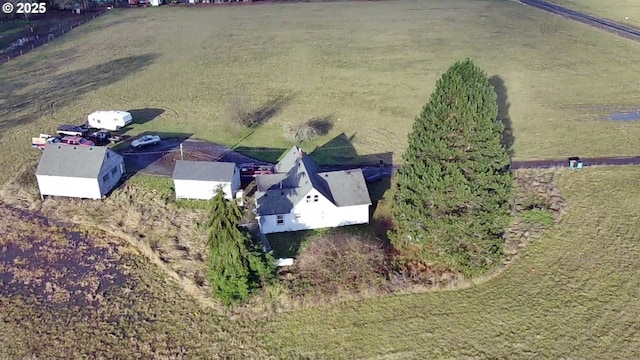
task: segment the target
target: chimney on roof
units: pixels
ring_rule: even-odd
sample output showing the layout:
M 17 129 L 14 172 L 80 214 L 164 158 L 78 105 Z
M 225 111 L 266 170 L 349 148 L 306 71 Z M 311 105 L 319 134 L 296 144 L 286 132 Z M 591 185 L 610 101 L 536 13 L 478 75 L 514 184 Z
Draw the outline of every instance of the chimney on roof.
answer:
M 283 185 L 281 180 L 279 184 L 280 185 L 280 189 L 282 189 Z

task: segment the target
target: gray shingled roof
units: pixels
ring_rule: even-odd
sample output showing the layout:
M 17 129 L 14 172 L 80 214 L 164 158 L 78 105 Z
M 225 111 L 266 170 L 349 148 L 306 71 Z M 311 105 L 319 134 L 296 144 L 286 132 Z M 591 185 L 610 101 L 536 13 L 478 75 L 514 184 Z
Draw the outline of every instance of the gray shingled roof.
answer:
M 106 153 L 110 156 L 121 156 L 106 147 L 95 147 L 64 145 L 56 145 L 50 144 L 45 147 L 36 171 L 36 175 L 41 175 L 84 178 L 98 178 Z
M 293 146 L 282 158 L 275 166 L 275 173 L 288 173 L 292 169 L 298 164 L 298 160 L 302 159 L 306 168 L 306 171 L 312 173 L 317 173 L 318 170 L 317 165 L 313 160 L 304 153 L 304 151 L 297 146 Z
M 276 166 L 276 174 L 256 176 L 257 186 L 256 196 L 257 204 L 257 210 L 260 215 L 269 215 L 289 213 L 292 207 L 300 202 L 311 189 L 315 189 L 337 206 L 345 206 L 371 204 L 364 177 L 360 169 L 355 170 L 331 172 L 318 174 L 316 163 L 297 147 L 293 147 Z
M 294 199 L 300 199 L 309 192 L 300 193 L 302 189 L 285 189 L 271 190 L 257 194 L 256 193 L 257 208 L 260 216 L 280 214 L 285 214 L 290 212 L 294 205 Z
M 339 207 L 372 204 L 363 173 L 361 169 L 327 172 L 317 174 L 321 179 L 325 180 L 333 199 L 334 204 Z
M 236 167 L 235 163 L 221 162 L 195 161 L 177 160 L 173 171 L 172 179 L 177 180 L 213 181 L 220 182 L 232 182 L 234 173 Z

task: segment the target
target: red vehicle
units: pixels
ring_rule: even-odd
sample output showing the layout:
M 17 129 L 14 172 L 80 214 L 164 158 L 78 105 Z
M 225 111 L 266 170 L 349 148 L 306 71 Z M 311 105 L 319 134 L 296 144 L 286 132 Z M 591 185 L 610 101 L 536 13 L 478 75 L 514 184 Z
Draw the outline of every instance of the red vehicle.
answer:
M 241 164 L 240 171 L 242 177 L 255 177 L 256 175 L 260 175 L 273 174 L 273 166 L 269 165 L 265 165 L 250 163 Z
M 69 145 L 90 146 L 94 146 L 95 144 L 93 141 L 84 139 L 84 138 L 77 136 L 66 136 L 60 140 L 60 143 Z

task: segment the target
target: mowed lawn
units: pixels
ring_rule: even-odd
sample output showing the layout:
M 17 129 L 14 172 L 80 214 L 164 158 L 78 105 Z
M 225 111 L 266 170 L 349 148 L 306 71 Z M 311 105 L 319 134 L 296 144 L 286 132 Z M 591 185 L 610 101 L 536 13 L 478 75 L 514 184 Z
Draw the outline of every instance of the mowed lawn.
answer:
M 600 0 L 556 0 L 551 2 L 553 2 L 573 9 L 583 11 L 598 16 L 610 19 L 619 22 L 626 23 L 633 26 L 640 27 L 640 3 L 635 0 L 608 0 L 604 1 Z
M 500 92 L 504 116 L 511 118 L 515 134 L 515 158 L 520 159 L 640 154 L 640 122 L 613 122 L 600 119 L 617 111 L 634 109 L 639 104 L 640 56 L 637 43 L 509 1 L 428 0 L 418 1 L 294 4 L 189 9 L 168 7 L 115 11 L 3 66 L 0 75 L 0 152 L 1 182 L 5 180 L 26 160 L 38 157 L 38 152 L 29 148 L 29 138 L 43 132 L 53 132 L 58 124 L 84 121 L 88 113 L 98 109 L 157 109 L 163 112 L 153 120 L 132 125 L 131 134 L 144 132 L 181 133 L 231 146 L 285 148 L 291 145 L 283 136 L 282 125 L 300 123 L 316 116 L 335 120 L 330 134 L 302 146 L 310 151 L 341 133 L 353 138 L 352 143 L 359 154 L 393 152 L 396 161 L 400 161 L 412 123 L 431 93 L 438 78 L 455 61 L 469 56 L 505 86 Z M 224 124 L 226 99 L 242 90 L 248 93 L 255 109 L 285 97 L 267 116 L 268 122 L 254 132 L 233 130 Z M 268 154 L 250 150 L 249 154 L 262 157 Z
M 265 343 L 286 358 L 308 353 L 312 358 L 373 359 L 499 358 L 504 359 L 549 358 L 596 359 L 640 359 L 640 277 L 637 270 L 640 266 L 640 235 L 637 230 L 640 213 L 640 187 L 637 167 L 619 168 L 591 168 L 574 172 L 565 170 L 560 179 L 561 189 L 569 204 L 569 214 L 552 232 L 531 244 L 511 268 L 489 282 L 459 291 L 448 291 L 374 299 L 340 306 L 324 307 L 275 317 L 265 323 L 264 334 Z

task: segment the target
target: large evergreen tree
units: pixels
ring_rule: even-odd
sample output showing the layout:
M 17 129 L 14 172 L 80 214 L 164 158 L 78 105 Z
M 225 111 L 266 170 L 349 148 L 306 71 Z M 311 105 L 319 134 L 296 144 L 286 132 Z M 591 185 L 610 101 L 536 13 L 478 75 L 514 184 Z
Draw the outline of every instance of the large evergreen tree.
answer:
M 509 201 L 512 195 L 513 175 L 503 170 L 510 162 L 506 149 L 501 143 L 501 136 L 505 126 L 497 119 L 497 96 L 484 71 L 468 59 L 457 62 L 448 69 L 437 82 L 435 90 L 419 116 L 415 120 L 413 130 L 408 139 L 408 147 L 403 157 L 404 162 L 398 173 L 391 212 L 397 228 L 390 235 L 395 246 L 412 252 L 425 260 L 440 263 L 468 274 L 476 274 L 497 265 L 501 257 L 504 240 L 502 235 L 510 221 Z
M 242 215 L 241 211 L 235 202 L 225 200 L 223 191 L 219 191 L 211 201 L 210 213 L 208 222 L 209 236 L 208 242 L 210 258 L 210 270 L 209 277 L 213 292 L 226 306 L 249 298 L 252 291 L 258 288 L 271 272 L 270 265 L 265 257 L 253 243 L 250 234 L 240 230 L 238 225 Z

